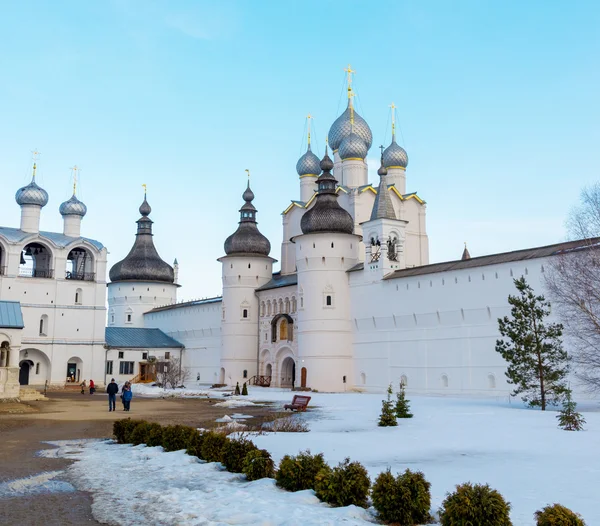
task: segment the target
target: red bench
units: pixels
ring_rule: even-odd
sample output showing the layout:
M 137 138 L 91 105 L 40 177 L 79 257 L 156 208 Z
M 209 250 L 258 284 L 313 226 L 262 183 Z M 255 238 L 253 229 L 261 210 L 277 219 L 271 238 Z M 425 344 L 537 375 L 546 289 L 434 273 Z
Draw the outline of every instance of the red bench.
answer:
M 303 412 L 306 411 L 308 404 L 311 399 L 310 396 L 299 395 L 295 395 L 293 399 L 291 404 L 284 405 L 284 409 L 286 410 L 288 409 L 292 411 L 299 411 Z

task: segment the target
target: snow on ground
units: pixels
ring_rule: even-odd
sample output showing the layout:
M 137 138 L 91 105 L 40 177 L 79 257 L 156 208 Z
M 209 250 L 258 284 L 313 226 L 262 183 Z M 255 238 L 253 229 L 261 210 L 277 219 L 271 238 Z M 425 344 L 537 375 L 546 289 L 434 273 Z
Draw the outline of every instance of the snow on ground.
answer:
M 187 455 L 183 451 L 164 453 L 161 447 L 119 445 L 109 442 L 94 441 L 87 443 L 64 441 L 49 443 L 60 447 L 49 454 L 79 460 L 68 469 L 69 476 L 78 489 L 93 492 L 92 512 L 97 520 L 104 523 L 131 526 L 142 524 L 147 526 L 246 525 L 367 525 L 373 519 L 368 511 L 353 506 L 334 509 L 320 502 L 311 490 L 293 493 L 277 489 L 272 478 L 247 483 L 242 475 L 228 473 L 217 463 L 206 463 Z
M 432 505 L 436 511 L 447 493 L 463 482 L 488 483 L 503 494 L 512 505 L 511 517 L 515 526 L 534 525 L 533 513 L 545 505 L 558 502 L 580 513 L 590 525 L 600 524 L 600 510 L 596 504 L 600 478 L 600 465 L 597 454 L 600 437 L 600 413 L 597 405 L 579 406 L 587 421 L 585 432 L 567 432 L 557 428 L 556 412 L 525 409 L 520 403 L 488 399 L 457 399 L 437 397 L 411 397 L 411 408 L 415 418 L 400 420 L 396 428 L 378 428 L 377 422 L 384 396 L 380 394 L 336 394 L 306 393 L 312 397 L 309 412 L 300 415 L 310 426 L 309 433 L 275 433 L 252 437 L 257 446 L 269 450 L 277 463 L 283 455 L 309 448 L 314 453 L 323 452 L 327 461 L 333 465 L 348 457 L 364 464 L 372 478 L 389 467 L 394 473 L 408 469 L 422 471 L 431 483 Z M 291 401 L 291 393 L 279 393 L 268 389 L 254 388 L 249 395 L 283 403 Z
M 309 412 L 296 416 L 305 420 L 311 429 L 309 433 L 270 433 L 252 437 L 257 446 L 269 450 L 277 463 L 284 454 L 296 454 L 307 447 L 314 453 L 323 452 L 331 466 L 348 457 L 364 464 L 373 479 L 389 467 L 395 473 L 406 469 L 421 470 L 432 484 L 432 511 L 436 511 L 447 493 L 463 482 L 488 483 L 503 494 L 512 505 L 513 526 L 534 526 L 533 513 L 545 505 L 558 502 L 582 514 L 588 525 L 600 525 L 600 510 L 596 505 L 600 474 L 597 452 L 600 441 L 600 412 L 597 405 L 579 406 L 587 421 L 585 432 L 566 432 L 557 428 L 556 412 L 525 409 L 522 404 L 499 399 L 457 399 L 437 397 L 411 397 L 412 419 L 400 420 L 397 428 L 378 428 L 377 423 L 383 395 L 351 393 L 343 394 L 306 393 L 312 397 Z M 373 519 L 369 513 L 356 508 L 332 509 L 319 503 L 311 491 L 292 494 L 278 490 L 270 479 L 246 484 L 241 476 L 223 472 L 214 464 L 204 464 L 180 452 L 163 454 L 160 448 L 121 446 L 108 443 L 74 444 L 53 454 L 81 459 L 70 468 L 76 488 L 93 491 L 95 496 L 94 513 L 100 518 L 112 517 L 117 525 L 139 524 L 142 515 L 150 525 L 195 524 L 267 524 L 271 525 L 314 524 L 360 524 Z M 249 397 L 238 397 L 253 402 L 271 402 L 274 412 L 292 400 L 291 391 L 251 387 Z M 127 480 L 127 492 L 113 480 Z

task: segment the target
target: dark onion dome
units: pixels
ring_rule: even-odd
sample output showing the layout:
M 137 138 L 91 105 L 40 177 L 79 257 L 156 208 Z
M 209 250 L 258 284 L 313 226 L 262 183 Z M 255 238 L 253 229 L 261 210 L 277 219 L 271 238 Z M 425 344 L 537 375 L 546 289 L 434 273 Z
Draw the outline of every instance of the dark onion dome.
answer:
M 354 228 L 354 222 L 351 216 L 346 210 L 341 207 L 337 201 L 336 185 L 337 181 L 330 172 L 333 165 L 327 153 L 327 147 L 325 156 L 321 162 L 323 172 L 317 180 L 318 188 L 314 206 L 305 213 L 301 219 L 301 229 L 304 234 L 324 232 L 327 233 L 338 233 L 353 234 Z
M 224 244 L 224 250 L 227 255 L 251 255 L 268 256 L 270 252 L 271 246 L 269 240 L 258 231 L 256 220 L 256 209 L 252 203 L 254 196 L 248 181 L 248 185 L 242 196 L 245 202 L 240 210 L 240 221 L 237 230 L 227 238 Z
M 334 152 L 338 150 L 344 138 L 345 138 L 353 132 L 357 134 L 362 139 L 369 150 L 372 144 L 372 133 L 367 123 L 352 107 L 352 99 L 349 99 L 348 106 L 344 113 L 337 118 L 332 125 L 329 131 L 328 137 L 329 143 Z M 353 125 L 351 121 L 353 119 Z
M 297 163 L 296 168 L 297 172 L 300 177 L 307 176 L 317 176 L 321 173 L 320 167 L 320 163 L 319 159 L 311 150 L 310 143 L 307 150 L 300 158 Z
M 77 198 L 74 194 L 70 199 L 62 203 L 59 208 L 59 211 L 62 216 L 74 215 L 84 217 L 87 212 L 87 208 L 85 204 L 79 200 Z
M 110 269 L 109 275 L 111 282 L 128 281 L 145 281 L 167 283 L 174 283 L 174 269 L 161 259 L 153 243 L 152 221 L 148 216 L 152 210 L 145 197 L 139 210 L 142 216 L 137 222 L 138 226 L 135 242 L 129 254 Z
M 21 188 L 16 192 L 15 197 L 17 204 L 21 206 L 26 205 L 33 205 L 43 207 L 47 204 L 49 199 L 48 194 L 45 190 L 36 184 L 35 179 L 36 164 L 34 162 L 33 169 L 33 175 L 32 180 L 28 185 Z
M 392 136 L 392 141 L 390 145 L 384 150 L 383 155 L 383 163 L 386 168 L 401 168 L 406 169 L 408 162 L 408 156 L 406 151 L 402 147 L 398 145 L 396 141 L 395 136 Z
M 366 157 L 368 152 L 368 148 L 363 139 L 356 133 L 354 131 L 344 138 L 340 145 L 338 152 L 342 160 L 364 160 Z

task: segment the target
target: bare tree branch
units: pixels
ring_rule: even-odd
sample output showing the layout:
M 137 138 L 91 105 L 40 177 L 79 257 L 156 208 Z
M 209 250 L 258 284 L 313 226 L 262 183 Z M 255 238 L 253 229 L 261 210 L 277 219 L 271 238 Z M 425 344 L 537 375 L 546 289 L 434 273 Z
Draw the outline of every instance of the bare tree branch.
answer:
M 165 388 L 169 388 L 174 389 L 178 387 L 182 387 L 189 378 L 190 374 L 188 369 L 182 366 L 179 358 L 174 357 L 166 361 L 162 361 L 157 364 L 157 381 Z

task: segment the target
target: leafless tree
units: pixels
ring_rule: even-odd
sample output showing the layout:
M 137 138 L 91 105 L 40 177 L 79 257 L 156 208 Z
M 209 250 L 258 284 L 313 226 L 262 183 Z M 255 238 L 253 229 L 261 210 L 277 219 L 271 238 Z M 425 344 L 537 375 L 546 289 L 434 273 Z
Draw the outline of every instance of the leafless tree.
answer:
M 600 392 L 600 238 L 600 183 L 582 190 L 581 203 L 572 210 L 567 221 L 568 236 L 572 239 L 582 239 L 587 240 L 580 248 L 569 250 L 551 258 L 550 268 L 545 275 L 546 285 L 549 291 L 549 296 L 565 329 L 565 335 L 569 344 L 575 374 L 587 389 L 593 392 Z
M 165 388 L 169 388 L 174 389 L 183 386 L 189 378 L 190 374 L 188 369 L 182 366 L 180 359 L 174 356 L 167 361 L 160 361 L 157 365 L 157 381 Z

